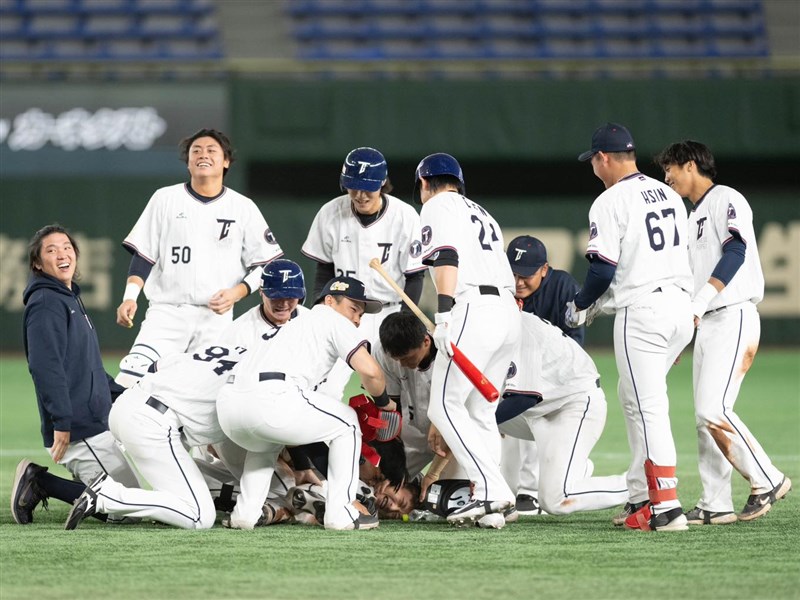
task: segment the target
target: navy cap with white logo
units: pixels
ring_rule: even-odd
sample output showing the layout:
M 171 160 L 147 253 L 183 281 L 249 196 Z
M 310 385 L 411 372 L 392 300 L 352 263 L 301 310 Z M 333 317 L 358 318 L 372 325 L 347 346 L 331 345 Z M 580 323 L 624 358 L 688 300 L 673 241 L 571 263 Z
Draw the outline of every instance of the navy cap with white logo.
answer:
M 360 280 L 350 277 L 335 277 L 327 282 L 316 301 L 316 303 L 322 302 L 326 296 L 330 295 L 337 296 L 337 295 L 346 297 L 354 301 L 360 302 L 365 305 L 365 313 L 372 314 L 379 313 L 382 309 L 382 302 L 366 297 L 364 284 Z
M 635 149 L 635 145 L 631 134 L 623 125 L 609 122 L 595 130 L 592 139 L 591 149 L 577 156 L 579 161 L 586 161 L 590 159 L 598 152 L 627 152 Z
M 524 235 L 513 239 L 509 244 L 507 251 L 507 257 L 513 273 L 522 277 L 529 277 L 535 274 L 547 261 L 547 252 L 543 243 L 535 237 Z

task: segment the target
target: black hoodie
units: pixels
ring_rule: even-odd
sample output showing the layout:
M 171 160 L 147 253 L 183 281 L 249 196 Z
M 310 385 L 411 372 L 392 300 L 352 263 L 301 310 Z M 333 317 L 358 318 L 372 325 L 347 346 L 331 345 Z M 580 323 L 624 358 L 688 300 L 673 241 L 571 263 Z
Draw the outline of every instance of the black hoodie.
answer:
M 41 421 L 41 430 L 45 447 L 52 447 L 54 430 L 70 432 L 70 443 L 108 431 L 108 415 L 112 404 L 111 385 L 117 392 L 119 387 L 105 371 L 102 363 L 97 335 L 80 299 L 80 289 L 74 282 L 71 290 L 55 278 L 45 274 L 35 274 L 31 278 L 23 294 L 24 305 L 23 338 L 29 369 L 35 386 Z

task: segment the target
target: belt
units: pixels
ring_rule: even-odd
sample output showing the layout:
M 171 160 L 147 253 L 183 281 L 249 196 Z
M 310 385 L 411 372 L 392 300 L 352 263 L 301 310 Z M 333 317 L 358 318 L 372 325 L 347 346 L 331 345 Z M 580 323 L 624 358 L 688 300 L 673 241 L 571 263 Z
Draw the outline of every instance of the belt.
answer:
M 478 288 L 481 295 L 491 295 L 500 296 L 499 291 L 497 287 L 493 286 L 479 285 Z
M 600 384 L 600 378 L 597 378 L 595 382 L 598 389 L 599 388 L 601 387 Z
M 162 414 L 165 414 L 169 408 L 169 407 L 157 399 L 153 397 L 149 397 L 145 403 L 153 408 Z
M 727 306 L 723 306 L 712 310 L 710 310 L 704 313 L 703 317 L 709 316 L 719 312 L 727 310 Z
M 382 305 L 384 307 L 390 307 L 395 306 L 400 304 L 400 302 L 383 302 Z
M 280 372 L 260 372 L 259 375 L 259 382 L 271 380 L 278 380 L 285 381 L 286 377 L 284 373 Z
M 662 292 L 662 288 L 660 287 L 656 288 L 650 293 L 658 293 Z

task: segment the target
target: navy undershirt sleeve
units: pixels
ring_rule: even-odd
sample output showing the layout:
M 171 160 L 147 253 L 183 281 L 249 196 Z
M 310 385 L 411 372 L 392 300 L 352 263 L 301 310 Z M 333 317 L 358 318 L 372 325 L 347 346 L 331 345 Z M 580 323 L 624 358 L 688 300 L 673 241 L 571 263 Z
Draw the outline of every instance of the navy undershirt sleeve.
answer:
M 613 279 L 617 267 L 595 256 L 590 259 L 590 266 L 582 288 L 576 295 L 574 299 L 575 304 L 578 309 L 582 310 L 588 307 L 596 301 L 609 287 Z
M 732 234 L 734 235 L 723 247 L 723 254 L 712 272 L 712 276 L 720 281 L 727 286 L 742 265 L 745 259 L 746 247 L 746 243 L 736 234 Z
M 136 252 L 132 256 L 128 272 L 128 276 L 138 276 L 144 281 L 146 281 L 151 271 L 153 265 Z

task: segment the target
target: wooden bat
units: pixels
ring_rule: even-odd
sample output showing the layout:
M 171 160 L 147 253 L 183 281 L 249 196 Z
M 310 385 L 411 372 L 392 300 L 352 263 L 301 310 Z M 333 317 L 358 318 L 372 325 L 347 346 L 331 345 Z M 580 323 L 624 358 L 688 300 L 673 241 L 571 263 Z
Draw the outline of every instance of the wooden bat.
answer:
M 455 344 L 451 342 L 454 362 L 480 393 L 490 402 L 496 401 L 500 394 L 493 385 L 483 374 L 460 350 Z M 435 326 L 430 320 L 385 270 L 377 258 L 373 258 L 368 265 L 379 273 L 401 298 L 410 309 L 420 320 L 424 325 L 429 333 L 433 334 Z

